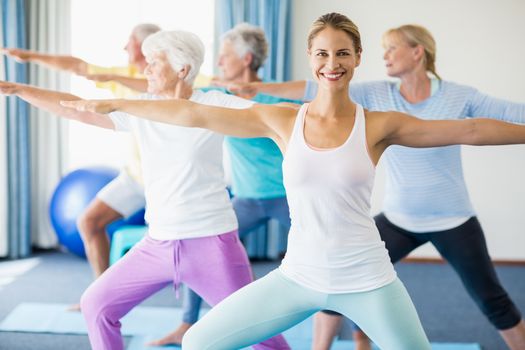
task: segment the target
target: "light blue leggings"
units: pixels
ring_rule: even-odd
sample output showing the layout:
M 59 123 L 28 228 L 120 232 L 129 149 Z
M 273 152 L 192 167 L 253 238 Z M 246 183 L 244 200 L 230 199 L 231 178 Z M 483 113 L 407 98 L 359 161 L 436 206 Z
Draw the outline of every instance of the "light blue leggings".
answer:
M 288 230 L 290 227 L 290 219 L 289 210 L 286 197 L 271 198 L 267 199 L 245 198 L 234 197 L 232 200 L 233 207 L 239 224 L 238 232 L 241 239 L 255 229 L 266 223 L 270 219 L 276 219 L 280 225 Z M 190 289 L 186 288 L 183 299 L 183 322 L 190 324 L 196 323 L 199 317 L 200 308 L 202 303 L 200 296 Z
M 426 350 L 431 348 L 412 302 L 402 282 L 398 279 L 387 285 L 372 291 L 340 294 L 325 294 L 302 286 L 285 277 L 279 270 L 275 270 L 264 277 L 242 288 L 225 299 L 213 308 L 187 332 L 183 339 L 182 349 L 187 350 L 237 350 L 254 344 L 282 332 L 307 318 L 319 310 L 326 309 L 339 312 L 356 322 L 372 340 L 383 350 Z

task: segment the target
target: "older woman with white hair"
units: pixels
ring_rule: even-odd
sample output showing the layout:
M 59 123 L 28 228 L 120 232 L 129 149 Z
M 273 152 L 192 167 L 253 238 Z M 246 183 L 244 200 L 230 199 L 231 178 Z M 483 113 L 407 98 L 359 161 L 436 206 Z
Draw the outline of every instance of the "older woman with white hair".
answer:
M 252 280 L 248 258 L 237 234 L 237 221 L 225 186 L 222 165 L 222 135 L 203 129 L 179 127 L 140 119 L 125 113 L 114 113 L 107 115 L 83 111 L 73 111 L 60 105 L 60 100 L 79 100 L 76 96 L 14 83 L 0 82 L 0 93 L 14 94 L 34 105 L 64 117 L 109 129 L 132 132 L 138 141 L 140 148 L 147 206 L 146 218 L 149 223 L 149 234 L 128 252 L 121 260 L 111 267 L 86 290 L 81 300 L 81 306 L 87 325 L 92 349 L 124 349 L 119 320 L 140 302 L 172 282 L 176 291 L 182 281 L 205 299 L 209 304 L 214 305 Z M 148 82 L 148 95 L 141 96 L 143 100 L 185 99 L 207 105 L 243 108 L 250 106 L 252 102 L 217 92 L 192 91 L 192 84 L 203 61 L 204 47 L 196 35 L 182 31 L 163 31 L 150 36 L 142 45 L 148 64 L 144 72 Z M 279 335 L 254 346 L 257 349 L 290 349 L 283 337 Z
M 225 145 L 230 158 L 232 204 L 239 224 L 238 229 L 239 236 L 242 239 L 259 227 L 265 224 L 271 219 L 275 220 L 287 233 L 290 227 L 290 216 L 284 186 L 281 166 L 283 158 L 282 154 L 275 142 L 266 137 L 250 138 L 227 137 L 225 139 Z M 217 64 L 221 74 L 221 81 L 225 83 L 234 82 L 240 82 L 244 83 L 261 81 L 258 75 L 259 70 L 265 62 L 268 51 L 268 45 L 265 34 L 262 28 L 246 23 L 241 23 L 221 35 Z M 189 289 L 184 298 L 182 323 L 175 330 L 162 338 L 148 344 L 157 346 L 171 344 L 180 344 L 185 333 L 192 325 L 198 321 L 200 307 L 203 300 L 194 292 Z M 301 102 L 276 97 L 264 94 L 244 94 L 239 96 L 263 104 L 272 104 L 288 102 L 297 103 Z

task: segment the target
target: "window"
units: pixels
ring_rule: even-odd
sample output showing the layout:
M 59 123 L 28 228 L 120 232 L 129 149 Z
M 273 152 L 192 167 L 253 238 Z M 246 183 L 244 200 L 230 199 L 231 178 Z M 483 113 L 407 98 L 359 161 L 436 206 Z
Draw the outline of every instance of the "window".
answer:
M 127 64 L 127 55 L 123 48 L 127 41 L 132 28 L 138 23 L 154 23 L 166 30 L 182 29 L 198 34 L 206 48 L 205 60 L 200 72 L 212 76 L 214 63 L 213 55 L 214 41 L 214 0 L 185 1 L 179 0 L 72 0 L 71 5 L 72 10 L 71 19 L 72 55 L 79 57 L 91 63 L 103 66 L 123 66 Z M 71 121 L 69 125 L 69 146 L 68 169 L 92 165 L 104 165 L 119 168 L 124 166 L 131 152 L 129 148 L 129 135 L 106 130 Z M 86 98 L 111 98 L 111 93 L 97 88 L 93 83 L 83 78 L 72 76 L 71 83 L 71 90 L 73 94 Z

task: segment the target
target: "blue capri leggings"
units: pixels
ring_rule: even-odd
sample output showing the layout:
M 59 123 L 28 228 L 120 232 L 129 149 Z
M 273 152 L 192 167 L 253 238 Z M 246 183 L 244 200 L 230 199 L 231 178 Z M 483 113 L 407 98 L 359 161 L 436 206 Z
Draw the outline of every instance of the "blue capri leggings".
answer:
M 182 349 L 187 350 L 235 350 L 252 345 L 279 333 L 297 324 L 321 309 L 333 310 L 341 313 L 355 321 L 382 350 L 425 350 L 431 348 L 411 300 L 402 282 L 398 279 L 388 285 L 371 291 L 340 294 L 328 294 L 315 291 L 293 282 L 276 269 L 264 277 L 235 292 L 213 308 L 187 332 L 183 339 Z

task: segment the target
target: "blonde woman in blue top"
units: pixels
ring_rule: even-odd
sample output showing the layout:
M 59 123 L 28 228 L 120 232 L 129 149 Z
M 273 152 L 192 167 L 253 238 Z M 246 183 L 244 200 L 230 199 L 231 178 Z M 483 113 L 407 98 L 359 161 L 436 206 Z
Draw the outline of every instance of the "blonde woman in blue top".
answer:
M 513 350 L 525 349 L 525 325 L 520 312 L 500 283 L 488 252 L 484 234 L 470 200 L 463 175 L 460 146 L 423 149 L 414 149 L 397 146 L 389 149 L 385 154 L 386 177 L 385 194 L 382 212 L 374 218 L 394 264 L 418 247 L 428 242 L 432 243 L 458 274 L 467 291 L 487 318 L 498 331 L 509 348 Z M 352 97 L 359 103 L 372 110 L 395 110 L 414 115 L 424 119 L 463 119 L 482 116 L 516 123 L 525 124 L 525 104 L 506 101 L 488 96 L 470 87 L 441 80 L 435 68 L 436 46 L 431 33 L 423 27 L 414 25 L 406 25 L 386 31 L 383 38 L 385 50 L 384 57 L 388 76 L 399 78 L 399 82 L 378 81 L 352 85 Z M 316 321 L 316 340 L 321 345 L 316 350 L 328 349 L 332 341 L 330 335 L 334 333 L 340 318 L 328 315 L 318 314 Z M 308 100 L 315 97 L 315 86 L 309 82 L 304 97 Z
M 119 100 L 62 102 L 68 107 L 101 113 L 108 113 L 118 110 L 157 121 L 189 127 L 205 128 L 237 137 L 271 137 L 284 153 L 283 172 L 292 221 L 287 254 L 280 267 L 266 276 L 236 292 L 213 309 L 188 331 L 183 340 L 183 349 L 238 349 L 291 327 L 321 309 L 337 311 L 353 319 L 383 349 L 431 349 L 412 303 L 402 284 L 396 276 L 386 250 L 369 212 L 375 166 L 384 151 L 393 144 L 421 148 L 464 143 L 475 145 L 525 143 L 525 127 L 488 119 L 454 121 L 446 120 L 424 121 L 399 112 L 368 112 L 348 97 L 349 83 L 360 60 L 361 49 L 359 31 L 349 19 L 339 14 L 326 14 L 314 22 L 308 39 L 308 53 L 313 75 L 321 86 L 313 102 L 302 106 L 299 113 L 294 108 L 260 105 L 242 110 L 204 106 L 188 101 L 133 101 Z

